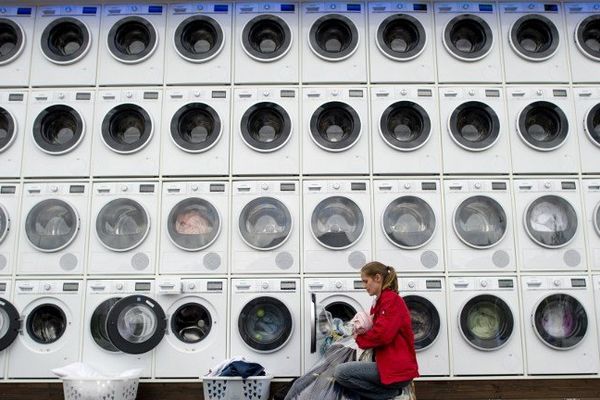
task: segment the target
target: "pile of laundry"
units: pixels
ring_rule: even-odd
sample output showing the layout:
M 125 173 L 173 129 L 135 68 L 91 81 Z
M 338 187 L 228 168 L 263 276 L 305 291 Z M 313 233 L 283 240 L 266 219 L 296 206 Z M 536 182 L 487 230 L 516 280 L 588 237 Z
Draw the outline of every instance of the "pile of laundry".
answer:
M 211 369 L 206 376 L 212 377 L 216 376 L 239 377 L 246 379 L 249 377 L 258 376 L 265 376 L 266 374 L 265 368 L 260 364 L 248 361 L 243 357 L 234 357 L 224 361 Z

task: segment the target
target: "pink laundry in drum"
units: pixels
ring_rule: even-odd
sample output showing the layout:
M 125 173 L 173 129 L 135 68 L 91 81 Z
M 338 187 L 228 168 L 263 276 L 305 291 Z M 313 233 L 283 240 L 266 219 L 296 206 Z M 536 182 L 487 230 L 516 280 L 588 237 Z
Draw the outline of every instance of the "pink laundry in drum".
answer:
M 371 316 L 367 313 L 363 311 L 360 311 L 352 318 L 351 323 L 353 327 L 353 332 L 356 334 L 361 335 L 363 334 L 372 328 L 373 322 Z

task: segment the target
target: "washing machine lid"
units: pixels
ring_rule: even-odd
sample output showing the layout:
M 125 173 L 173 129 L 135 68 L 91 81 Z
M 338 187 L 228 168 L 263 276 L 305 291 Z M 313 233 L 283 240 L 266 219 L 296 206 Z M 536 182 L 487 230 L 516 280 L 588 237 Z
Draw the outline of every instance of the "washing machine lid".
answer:
M 17 134 L 17 128 L 15 119 L 9 111 L 2 107 L 0 107 L 0 153 L 8 149 L 15 139 Z
M 313 114 L 310 121 L 310 129 L 311 137 L 318 146 L 326 151 L 339 152 L 346 150 L 353 146 L 358 140 L 361 134 L 361 122 L 358 113 L 347 103 L 334 101 L 326 103 L 317 108 Z
M 575 37 L 577 46 L 584 55 L 596 61 L 600 61 L 600 15 L 595 14 L 588 17 L 581 21 L 578 25 L 575 32 Z
M 339 250 L 349 248 L 359 240 L 363 233 L 365 225 L 364 216 L 359 206 L 352 200 L 343 196 L 332 196 L 323 200 L 314 208 L 311 218 L 311 231 L 315 239 L 323 246 L 330 249 Z
M 25 35 L 23 30 L 20 25 L 10 19 L 0 18 L 0 65 L 5 65 L 15 60 L 20 55 L 23 50 L 25 42 Z
M 71 17 L 62 17 L 54 20 L 45 28 L 42 34 L 40 43 L 42 52 L 47 59 L 56 64 L 71 64 L 83 58 L 88 51 L 91 45 L 91 34 L 85 23 L 79 19 Z
M 218 211 L 211 202 L 201 198 L 193 197 L 182 200 L 176 204 L 171 210 L 168 216 L 167 223 L 167 232 L 173 244 L 183 250 L 190 251 L 199 251 L 207 248 L 218 238 L 221 228 L 221 219 Z
M 73 150 L 82 141 L 84 134 L 84 121 L 79 113 L 72 107 L 62 104 L 58 104 L 46 108 L 39 113 L 34 122 L 33 129 L 33 138 L 36 145 L 40 150 L 48 154 L 55 155 L 61 155 Z
M 538 198 L 531 203 L 527 208 L 524 215 L 524 221 L 525 229 L 529 237 L 537 244 L 542 247 L 549 248 L 558 248 L 563 247 L 572 241 L 577 232 L 578 226 L 578 218 L 577 213 L 572 205 L 567 200 L 562 197 L 554 195 L 546 195 Z
M 359 39 L 359 35 L 357 27 L 348 17 L 338 14 L 327 14 L 317 19 L 310 28 L 309 35 L 309 44 L 311 49 L 318 57 L 328 61 L 340 61 L 349 57 L 357 50 Z
M 56 252 L 65 248 L 71 244 L 75 238 L 80 228 L 80 219 L 77 210 L 65 201 L 58 199 L 47 199 L 39 202 L 28 212 L 25 223 L 25 233 L 28 240 L 33 247 L 42 252 Z
M 177 147 L 189 153 L 198 153 L 206 151 L 213 147 L 221 137 L 222 127 L 221 119 L 217 112 L 210 106 L 204 103 L 189 103 L 180 108 L 173 116 L 170 127 L 171 137 Z
M 108 34 L 107 43 L 110 54 L 118 61 L 129 64 L 141 62 L 150 57 L 157 47 L 158 41 L 157 32 L 152 23 L 143 17 L 135 16 L 130 16 L 121 19 L 112 26 Z
M 387 239 L 396 246 L 405 249 L 414 249 L 419 248 L 427 244 L 433 237 L 436 227 L 436 217 L 434 212 L 430 205 L 420 197 L 412 196 L 401 196 L 389 203 L 382 216 L 382 227 Z
M 244 242 L 249 246 L 257 250 L 271 250 L 281 246 L 290 236 L 293 226 L 293 220 L 290 212 L 287 206 L 279 200 L 272 197 L 263 196 L 255 199 L 247 203 L 240 213 L 238 224 L 240 234 Z
M 243 141 L 252 149 L 261 152 L 270 152 L 278 150 L 286 144 L 291 137 L 292 129 L 292 123 L 289 115 L 285 109 L 276 103 L 268 102 L 260 102 L 249 107 L 243 115 L 240 124 L 241 133 Z
M 415 348 L 416 351 L 424 350 L 433 344 L 440 332 L 441 322 L 439 312 L 430 300 L 422 296 L 414 295 L 408 295 L 403 298 L 410 312 L 412 329 L 414 334 Z
M 292 43 L 292 33 L 290 28 L 286 22 L 281 18 L 275 15 L 268 14 L 264 14 L 255 17 L 248 22 L 243 28 L 241 40 L 244 51 L 252 58 L 258 61 L 265 62 L 269 62 L 277 60 L 281 58 L 290 50 Z
M 10 229 L 11 221 L 10 216 L 8 212 L 2 204 L 0 204 L 0 245 L 4 241 Z
M 427 40 L 426 33 L 423 26 L 419 20 L 407 14 L 394 14 L 382 21 L 377 30 L 376 42 L 379 49 L 384 55 L 391 59 L 398 61 L 409 61 L 419 56 L 424 50 Z
M 127 198 L 120 198 L 111 201 L 102 207 L 96 218 L 96 230 L 97 236 L 101 243 L 111 251 L 122 252 L 136 248 L 144 241 L 148 234 L 150 229 L 150 217 L 144 206 L 134 200 Z
M 480 350 L 490 351 L 499 349 L 507 343 L 513 333 L 514 327 L 514 317 L 512 311 L 507 303 L 499 297 L 489 294 L 474 296 L 460 309 L 459 320 L 461 333 L 467 342 L 472 346 Z
M 136 294 L 122 299 L 115 303 L 111 308 L 107 317 L 107 331 L 110 342 L 119 350 L 128 354 L 142 354 L 152 350 L 158 345 L 164 336 L 166 331 L 166 316 L 161 306 L 153 299 L 142 295 Z
M 211 17 L 204 15 L 194 15 L 181 22 L 175 31 L 174 38 L 175 49 L 179 55 L 187 61 L 199 63 L 209 61 L 218 55 L 224 46 L 224 33 L 219 23 Z
M 106 114 L 102 123 L 102 138 L 104 142 L 111 150 L 121 154 L 127 154 L 136 152 L 141 150 L 149 143 L 153 133 L 153 124 L 150 116 L 145 109 L 135 104 L 122 104 L 113 108 Z
M 112 343 L 108 335 L 107 327 L 108 327 L 107 323 L 108 315 L 113 306 L 121 299 L 119 296 L 105 300 L 96 307 L 92 314 L 90 321 L 90 333 L 95 343 L 103 349 L 110 352 L 120 352 Z
M 455 232 L 460 240 L 468 246 L 477 249 L 484 249 L 492 247 L 499 243 L 503 239 L 507 232 L 508 224 L 507 216 L 501 204 L 491 197 L 478 195 L 479 196 L 472 196 L 463 201 L 455 210 L 453 220 L 453 224 Z
M 26 330 L 30 338 L 37 343 L 47 345 L 58 341 L 64 334 L 69 323 L 65 313 L 58 305 L 50 303 L 44 303 L 37 306 L 27 315 L 26 322 Z
M 480 60 L 489 54 L 492 48 L 494 40 L 494 36 L 491 28 L 487 22 L 479 16 L 471 14 L 463 14 L 455 17 L 449 21 L 444 30 L 443 43 L 449 53 L 457 59 L 470 62 Z
M 476 101 L 469 101 L 458 106 L 451 115 L 449 121 L 450 134 L 455 143 L 465 150 L 472 151 L 483 151 L 490 148 L 498 141 L 500 134 L 500 121 L 495 111 L 488 105 L 484 103 Z
M 560 293 L 548 295 L 539 302 L 532 317 L 535 332 L 545 345 L 558 350 L 566 350 L 574 347 L 582 341 L 586 334 L 588 326 L 588 315 L 583 305 L 575 298 L 567 294 Z
M 17 337 L 20 329 L 20 316 L 16 308 L 11 303 L 4 299 L 0 298 L 0 351 L 4 350 L 12 344 Z
M 514 23 L 510 31 L 509 37 L 509 41 L 514 51 L 521 57 L 531 61 L 543 61 L 549 59 L 556 53 L 560 40 L 559 32 L 556 26 L 551 20 L 544 16 L 536 14 L 529 14 L 521 17 Z
M 418 104 L 410 101 L 399 101 L 386 108 L 381 117 L 380 122 L 380 132 L 385 142 L 394 149 L 402 151 L 413 151 L 423 146 L 429 139 L 431 135 L 431 121 L 426 110 Z
M 598 103 L 588 112 L 584 122 L 585 124 L 585 130 L 588 137 L 592 142 L 596 146 L 600 147 L 600 103 Z
M 240 312 L 238 319 L 238 331 L 243 341 L 250 347 L 255 350 L 263 352 L 272 352 L 277 350 L 284 346 L 292 335 L 293 323 L 291 312 L 283 302 L 276 298 L 268 296 L 263 296 L 254 299 L 247 303 Z
M 519 135 L 526 145 L 540 151 L 551 151 L 561 146 L 566 140 L 569 133 L 569 125 L 567 117 L 560 107 L 552 103 L 544 101 L 537 101 L 526 106 L 521 112 L 517 121 Z
M 206 339 L 211 333 L 213 322 L 213 317 L 208 309 L 203 305 L 197 302 L 189 301 L 176 309 L 170 316 L 170 329 L 173 335 L 181 342 L 187 344 L 194 344 L 199 343 Z

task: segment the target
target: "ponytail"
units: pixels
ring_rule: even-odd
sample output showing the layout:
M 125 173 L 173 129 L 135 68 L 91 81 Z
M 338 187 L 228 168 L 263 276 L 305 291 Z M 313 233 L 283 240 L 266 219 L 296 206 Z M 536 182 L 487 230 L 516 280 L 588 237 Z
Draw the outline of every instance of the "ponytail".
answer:
M 361 273 L 367 275 L 365 276 L 373 277 L 378 274 L 382 276 L 383 282 L 382 286 L 382 290 L 388 289 L 388 288 L 398 294 L 399 289 L 398 280 L 396 272 L 394 268 L 390 266 L 388 266 L 376 261 L 372 262 L 368 263 L 361 268 Z

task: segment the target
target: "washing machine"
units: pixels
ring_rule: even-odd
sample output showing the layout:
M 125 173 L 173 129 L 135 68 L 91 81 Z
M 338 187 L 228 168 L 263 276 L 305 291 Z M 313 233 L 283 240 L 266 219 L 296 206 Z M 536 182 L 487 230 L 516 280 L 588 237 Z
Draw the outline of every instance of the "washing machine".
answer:
M 502 82 L 502 67 L 500 30 L 498 24 L 498 11 L 496 3 L 462 2 L 443 2 L 435 4 L 435 23 L 438 39 L 436 48 L 438 80 L 441 83 L 483 82 Z
M 579 146 L 581 161 L 581 172 L 584 174 L 600 174 L 600 166 L 598 162 L 600 155 L 600 87 L 574 87 L 573 92 L 575 100 L 575 107 L 576 121 L 575 125 Z
M 228 247 L 229 201 L 229 182 L 192 181 L 164 182 L 162 188 L 162 200 L 161 205 L 162 211 L 161 222 L 159 272 L 163 274 L 226 274 L 228 269 Z
M 441 142 L 438 121 L 437 92 L 428 86 L 379 86 L 371 89 L 371 121 L 373 164 L 373 173 L 378 175 L 389 174 L 440 174 L 442 167 L 441 158 Z M 392 163 L 388 160 L 398 160 Z
M 167 319 L 164 309 L 156 299 L 155 290 L 155 282 L 151 280 L 88 280 L 85 305 L 82 362 L 106 374 L 117 374 L 130 369 L 142 369 L 141 377 L 151 377 L 153 350 L 164 338 L 167 327 Z
M 88 274 L 154 274 L 155 257 L 157 232 L 159 184 L 155 182 L 147 181 L 145 182 L 98 182 L 93 185 L 91 221 L 94 225 L 93 232 L 90 236 Z
M 369 9 L 368 20 L 369 38 L 371 49 L 369 56 L 370 79 L 371 83 L 391 83 L 402 82 L 416 83 L 427 82 L 431 83 L 435 82 L 434 42 L 433 25 L 433 11 L 431 5 L 426 2 L 402 2 L 396 3 L 386 2 L 368 3 Z M 390 71 L 394 71 L 393 75 Z
M 86 239 L 88 229 L 89 189 L 89 184 L 84 182 L 56 182 L 46 183 L 25 183 L 23 187 L 20 235 L 17 268 L 17 275 L 52 275 L 56 274 L 69 275 L 84 274 Z
M 495 272 L 515 271 L 517 263 L 514 246 L 513 215 L 512 199 L 509 181 L 500 179 L 470 179 L 468 180 L 448 180 L 444 182 L 444 189 L 446 228 L 447 266 L 448 270 L 468 272 L 479 271 Z
M 510 138 L 513 172 L 518 174 L 527 173 L 579 173 L 579 156 L 577 135 L 570 90 L 565 87 L 547 87 L 531 86 L 529 87 L 507 87 L 507 95 L 509 125 L 513 131 Z
M 158 378 L 198 378 L 207 374 L 211 368 L 226 359 L 227 320 L 226 311 L 228 294 L 227 287 L 227 279 L 190 279 L 162 278 L 157 283 L 157 301 L 165 311 L 167 320 L 166 334 L 164 338 L 155 350 L 155 359 L 154 376 Z
M 232 5 L 228 3 L 208 3 L 171 4 L 168 7 L 165 58 L 170 61 L 165 63 L 165 81 L 166 85 L 195 84 L 226 84 L 231 82 Z
M 26 135 L 25 130 L 27 106 L 28 97 L 29 93 L 25 91 L 11 90 L 0 90 L 0 177 L 5 178 L 11 177 L 15 178 L 21 176 L 21 168 L 23 149 L 23 142 Z
M 21 328 L 20 315 L 18 311 L 12 303 L 12 282 L 9 278 L 5 280 L 0 280 L 0 319 L 3 329 L 0 333 L 0 377 L 4 379 L 6 370 L 6 362 L 10 346 L 14 343 L 18 336 Z
M 312 181 L 306 179 L 303 184 L 304 236 L 304 257 L 303 261 L 304 273 L 359 273 L 360 269 L 371 259 L 371 214 L 369 182 L 362 180 L 351 181 L 347 180 Z
M 572 81 L 576 83 L 586 82 L 595 83 L 600 81 L 600 35 L 599 31 L 600 27 L 600 3 L 594 2 L 584 3 L 564 4 L 566 15 L 566 38 L 569 44 L 569 55 L 571 70 Z
M 522 297 L 525 345 L 527 360 L 527 371 L 528 375 L 573 374 L 596 374 L 600 368 L 598 354 L 598 343 L 591 282 L 587 276 L 552 276 L 526 276 L 522 278 Z
M 232 272 L 249 274 L 256 273 L 300 273 L 300 194 L 299 181 L 239 181 L 233 183 L 232 204 L 232 243 Z
M 304 284 L 304 373 L 310 371 L 313 367 L 323 356 L 326 343 L 325 339 L 329 336 L 328 317 L 326 313 L 330 313 L 332 318 L 339 318 L 346 324 L 359 312 L 369 313 L 374 300 L 366 291 L 361 278 L 341 277 L 324 277 L 320 278 L 305 278 Z
M 366 88 L 328 87 L 304 87 L 302 95 L 303 99 L 302 104 L 303 114 L 302 141 L 302 170 L 304 175 L 317 174 L 367 174 L 369 170 L 368 117 L 368 101 Z
M 25 87 L 29 85 L 31 58 L 33 43 L 36 8 L 28 6 L 13 6 L 9 7 L 3 7 L 0 11 L 0 30 L 5 33 L 0 41 L 0 45 L 3 50 L 0 56 L 0 87 Z
M 232 175 L 263 175 L 267 174 L 298 175 L 300 171 L 300 148 L 299 89 L 291 87 L 258 87 L 254 88 L 238 88 L 234 90 L 234 134 L 232 153 Z
M 518 264 L 521 270 L 558 270 L 567 271 L 587 269 L 583 229 L 584 221 L 581 205 L 580 192 L 578 188 L 579 181 L 574 179 L 538 179 L 522 180 L 514 180 L 515 213 L 517 225 L 516 236 Z
M 583 201 L 585 213 L 585 226 L 586 234 L 589 265 L 592 270 L 600 270 L 600 179 L 586 179 L 581 181 L 583 193 Z
M 103 7 L 101 27 L 98 69 L 98 84 L 102 86 L 109 85 L 162 85 L 164 78 L 165 48 L 166 6 L 151 4 L 134 4 L 130 5 L 108 4 Z
M 524 371 L 520 322 L 519 300 L 517 279 L 511 276 L 495 277 L 486 276 L 484 277 L 460 277 L 450 278 L 449 283 L 450 288 L 449 299 L 450 318 L 452 327 L 451 342 L 453 375 L 522 375 Z
M 570 77 L 568 63 L 567 43 L 569 39 L 565 34 L 564 28 L 562 4 L 554 2 L 526 2 L 522 3 L 500 3 L 500 22 L 504 38 L 503 43 L 505 82 L 569 82 Z
M 15 280 L 14 305 L 19 312 L 20 329 L 18 337 L 11 346 L 8 356 L 8 378 L 57 378 L 50 370 L 76 362 L 80 359 L 81 320 L 83 297 L 83 282 L 75 280 Z
M 446 319 L 446 291 L 444 278 L 438 277 L 412 277 L 410 278 L 399 278 L 399 284 L 400 292 L 410 312 L 412 325 L 415 341 L 415 347 L 419 369 L 420 376 L 449 376 L 448 329 Z
M 235 45 L 235 54 L 234 81 L 239 84 L 256 83 L 295 83 L 299 81 L 300 49 L 298 3 L 283 3 L 262 2 L 258 3 L 236 3 L 234 47 Z
M 17 257 L 16 248 L 18 231 L 21 194 L 21 185 L 16 182 L 2 182 L 0 185 L 0 275 L 12 275 Z
M 267 279 L 232 279 L 231 286 L 230 351 L 231 356 L 242 356 L 254 362 L 261 364 L 269 375 L 285 377 L 296 377 L 301 375 L 301 329 L 300 325 L 301 291 L 299 279 L 271 278 Z
M 38 8 L 35 26 L 34 45 L 31 66 L 31 86 L 95 86 L 96 79 L 101 13 L 101 7 L 97 5 L 70 5 L 66 6 L 42 6 Z
M 451 174 L 507 174 L 511 173 L 510 152 L 504 94 L 502 89 L 498 87 L 445 87 L 440 89 L 440 117 L 442 129 L 443 167 L 444 173 Z
M 92 138 L 92 130 L 94 118 L 95 91 L 78 89 L 54 90 L 45 91 L 34 91 L 30 93 L 27 115 L 26 136 L 23 154 L 22 175 L 26 177 L 85 177 L 90 175 L 90 165 Z
M 158 176 L 159 172 L 160 148 L 160 132 L 162 97 L 162 91 L 158 89 L 145 89 L 124 88 L 120 89 L 107 89 L 98 91 L 95 115 L 92 160 L 92 176 Z
M 350 3 L 342 2 L 308 2 L 302 4 L 302 13 L 301 17 L 303 48 L 302 66 L 302 82 L 307 83 L 367 83 L 367 61 L 366 16 L 365 4 L 361 2 Z
M 387 265 L 392 265 L 398 272 L 418 272 L 443 271 L 444 267 L 443 225 L 441 191 L 440 182 L 436 180 L 413 180 L 374 180 L 375 255 L 375 259 Z

